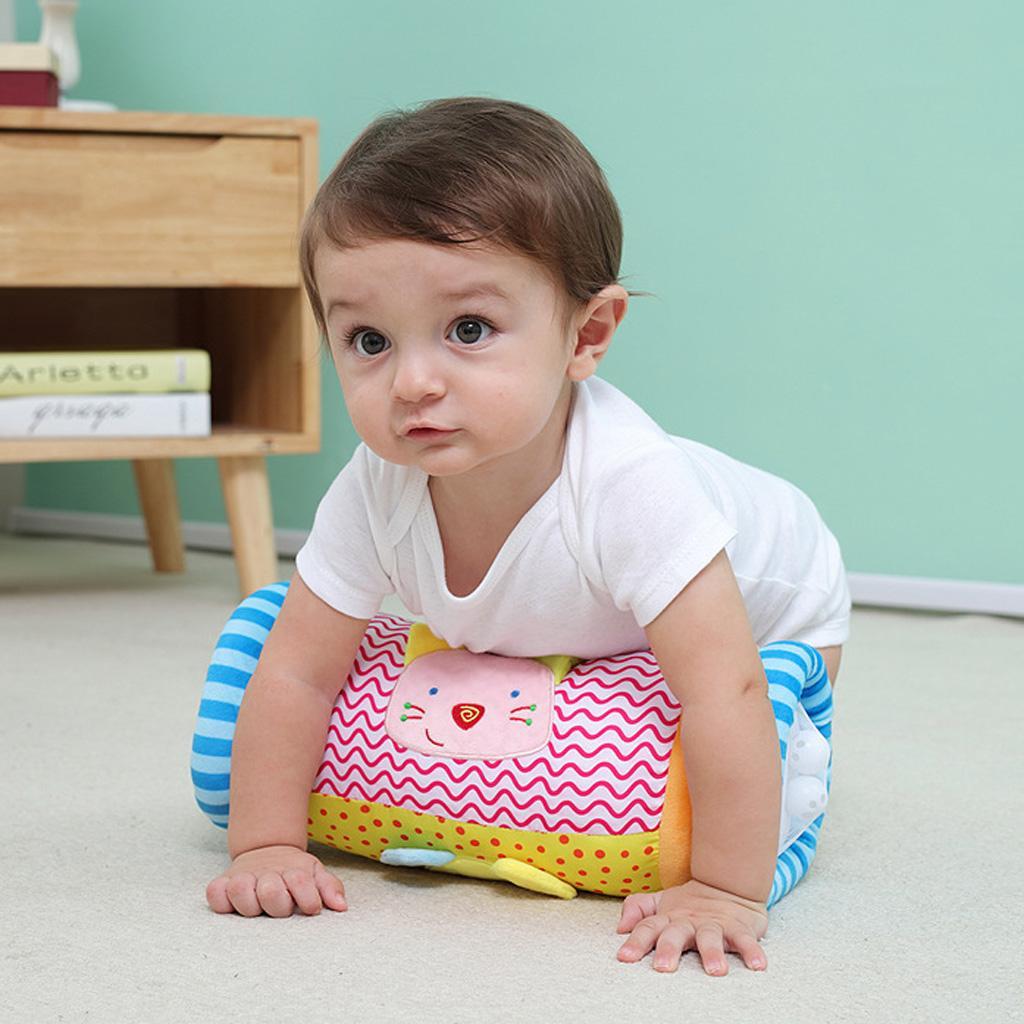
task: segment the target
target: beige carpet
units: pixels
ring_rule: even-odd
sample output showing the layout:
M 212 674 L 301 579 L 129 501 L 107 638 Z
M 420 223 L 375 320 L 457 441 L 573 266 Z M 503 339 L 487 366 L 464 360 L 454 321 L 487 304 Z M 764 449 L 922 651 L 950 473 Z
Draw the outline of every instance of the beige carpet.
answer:
M 857 609 L 839 683 L 833 801 L 818 858 L 808 878 L 771 913 L 765 974 L 750 973 L 732 956 L 727 978 L 707 978 L 691 953 L 674 976 L 615 961 L 618 902 L 587 894 L 567 903 L 501 885 L 398 869 L 324 850 L 324 859 L 346 879 L 351 908 L 346 914 L 279 920 L 216 916 L 204 905 L 204 884 L 225 865 L 224 833 L 210 825 L 193 804 L 188 767 L 191 733 L 208 656 L 236 597 L 233 563 L 227 556 L 190 551 L 186 575 L 156 576 L 140 546 L 0 534 L 0 829 L 0 1021 L 11 1022 L 371 1021 L 476 1022 L 602 1021 L 649 1022 L 1011 1021 L 1021 1019 L 1022 811 L 1024 700 L 1024 622 L 974 616 L 933 616 Z

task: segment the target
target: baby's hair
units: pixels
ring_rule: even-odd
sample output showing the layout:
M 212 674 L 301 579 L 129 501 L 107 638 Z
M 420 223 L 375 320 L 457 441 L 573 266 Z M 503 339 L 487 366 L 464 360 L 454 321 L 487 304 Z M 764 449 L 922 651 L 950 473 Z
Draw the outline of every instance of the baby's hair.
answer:
M 321 186 L 306 215 L 300 237 L 300 261 L 304 284 L 321 333 L 326 333 L 323 306 L 313 272 L 314 256 L 324 241 L 342 250 L 373 240 L 410 239 L 445 245 L 488 243 L 537 261 L 564 293 L 563 326 L 567 326 L 572 313 L 606 285 L 618 283 L 623 234 L 620 213 L 600 166 L 578 138 L 558 121 L 540 110 L 514 102 L 480 97 L 456 97 L 429 101 L 409 110 L 391 110 L 377 118 L 359 135 Z

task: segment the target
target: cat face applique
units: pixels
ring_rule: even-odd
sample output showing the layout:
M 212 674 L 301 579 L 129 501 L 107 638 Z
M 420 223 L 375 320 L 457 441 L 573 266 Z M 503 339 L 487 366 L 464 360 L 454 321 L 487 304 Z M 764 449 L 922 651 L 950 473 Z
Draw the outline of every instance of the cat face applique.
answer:
M 551 731 L 554 679 L 551 669 L 535 659 L 473 653 L 463 650 L 441 650 L 419 656 L 406 666 L 390 698 L 385 723 L 387 734 L 399 745 L 415 751 L 453 758 L 504 759 L 531 753 L 547 745 Z

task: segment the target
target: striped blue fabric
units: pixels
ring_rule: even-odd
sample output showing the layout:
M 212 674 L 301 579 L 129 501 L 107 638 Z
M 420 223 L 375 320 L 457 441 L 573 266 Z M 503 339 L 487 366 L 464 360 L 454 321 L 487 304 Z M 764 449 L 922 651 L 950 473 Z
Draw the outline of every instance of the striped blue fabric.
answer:
M 789 730 L 794 720 L 796 703 L 800 703 L 815 726 L 831 744 L 832 696 L 824 660 L 815 648 L 799 642 L 776 642 L 761 648 L 760 655 L 768 681 L 768 691 L 776 716 L 782 763 L 787 759 Z M 820 832 L 824 819 L 823 813 L 817 818 L 779 855 L 767 906 L 771 907 L 791 891 L 806 874 L 815 855 Z M 826 790 L 831 791 L 831 759 L 826 774 Z
M 218 826 L 227 828 L 229 807 L 230 761 L 235 724 L 243 693 L 255 667 L 267 636 L 283 603 L 289 583 L 281 582 L 257 590 L 244 599 L 232 614 L 218 640 L 212 656 L 199 709 L 191 756 L 191 775 L 198 807 Z
M 241 699 L 288 588 L 287 581 L 260 589 L 242 601 L 228 621 L 214 651 L 208 671 L 192 746 L 191 771 L 197 805 L 217 826 L 228 827 L 231 747 Z M 776 718 L 782 762 L 786 762 L 788 738 L 798 702 L 827 740 L 831 737 L 832 699 L 825 663 L 816 649 L 798 642 L 778 642 L 762 648 L 760 653 L 768 681 L 769 696 Z M 814 857 L 824 816 L 819 816 L 778 858 L 768 906 L 774 905 L 804 877 Z M 831 788 L 831 762 L 826 776 L 826 788 Z

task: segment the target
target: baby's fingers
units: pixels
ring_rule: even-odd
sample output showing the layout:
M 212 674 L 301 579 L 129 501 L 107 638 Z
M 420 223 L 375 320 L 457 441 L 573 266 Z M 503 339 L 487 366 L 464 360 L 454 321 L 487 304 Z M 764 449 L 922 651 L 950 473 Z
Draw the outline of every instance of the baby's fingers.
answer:
M 716 976 L 728 974 L 728 968 L 724 951 L 724 940 L 722 927 L 716 923 L 706 923 L 701 925 L 696 929 L 695 942 L 706 973 Z
M 242 915 L 248 917 L 258 916 L 262 911 L 256 893 L 256 877 L 250 873 L 241 873 L 227 877 L 224 891 L 232 909 Z
M 206 897 L 208 904 L 213 911 L 221 914 L 234 913 L 234 908 L 227 894 L 227 885 L 229 880 L 226 876 L 221 875 L 209 883 L 206 889 Z
M 314 881 L 323 903 L 329 909 L 337 911 L 347 911 L 347 903 L 344 886 L 340 879 L 318 862 L 315 867 L 314 874 Z
M 319 914 L 322 908 L 322 903 L 320 893 L 312 875 L 305 869 L 291 869 L 282 872 L 282 878 L 294 903 L 302 913 L 310 916 Z
M 745 965 L 752 970 L 765 970 L 767 962 L 766 955 L 755 936 L 747 932 L 740 932 L 729 937 L 731 948 L 740 955 Z
M 634 928 L 629 938 L 619 949 L 617 957 L 621 962 L 635 962 L 641 959 L 654 948 L 659 936 L 668 923 L 666 918 L 657 915 L 645 919 Z
M 658 909 L 658 894 L 647 893 L 629 895 L 623 902 L 620 919 L 616 931 L 620 933 L 630 932 L 642 920 L 657 913 Z
M 256 882 L 255 892 L 259 905 L 266 914 L 272 917 L 279 918 L 289 917 L 292 913 L 294 908 L 293 897 L 280 873 L 274 872 L 267 872 L 260 875 Z

